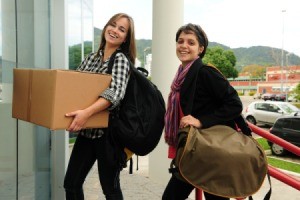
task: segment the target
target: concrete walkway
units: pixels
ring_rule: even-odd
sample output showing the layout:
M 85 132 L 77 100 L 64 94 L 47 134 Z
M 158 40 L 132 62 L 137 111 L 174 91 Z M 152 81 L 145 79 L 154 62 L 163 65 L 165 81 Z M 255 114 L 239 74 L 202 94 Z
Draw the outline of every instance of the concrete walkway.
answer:
M 135 170 L 136 166 L 134 163 L 134 168 L 133 174 L 129 174 L 128 168 L 125 168 L 121 173 L 121 185 L 124 197 L 125 200 L 160 200 L 165 187 L 166 186 L 152 180 L 148 176 L 148 157 L 146 156 L 144 157 L 139 157 L 139 170 L 137 171 Z M 297 190 L 273 178 L 272 178 L 271 182 L 272 186 L 272 191 L 271 200 L 300 200 L 300 191 Z M 105 199 L 102 192 L 99 182 L 97 168 L 95 164 L 88 177 L 84 186 L 86 200 L 94 200 Z M 253 196 L 254 200 L 263 200 L 264 195 L 266 194 L 269 189 L 269 184 L 266 178 L 265 182 L 259 191 Z M 300 180 L 300 174 L 292 173 L 290 175 Z M 195 196 L 194 191 L 190 196 L 189 200 L 195 200 Z M 137 160 L 134 156 L 134 162 Z
M 123 194 L 125 200 L 155 200 L 161 199 L 162 194 L 164 189 L 164 185 L 153 181 L 148 177 L 148 157 L 139 157 L 139 169 L 140 170 L 136 171 L 136 158 L 134 158 L 133 174 L 129 174 L 129 170 L 128 167 L 124 169 L 121 172 L 120 178 L 121 182 L 121 186 Z M 101 187 L 99 181 L 97 167 L 95 164 L 88 177 L 84 186 L 85 196 L 87 200 L 94 200 L 105 199 L 102 193 Z

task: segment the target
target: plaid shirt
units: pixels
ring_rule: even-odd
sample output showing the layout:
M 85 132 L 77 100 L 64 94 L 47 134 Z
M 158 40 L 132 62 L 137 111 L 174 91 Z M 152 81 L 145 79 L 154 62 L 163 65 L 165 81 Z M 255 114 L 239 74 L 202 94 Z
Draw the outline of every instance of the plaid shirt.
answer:
M 102 92 L 99 96 L 105 98 L 113 104 L 107 110 L 111 110 L 118 106 L 120 102 L 124 97 L 127 85 L 129 78 L 130 63 L 126 57 L 123 53 L 116 53 L 114 64 L 112 68 L 112 80 L 110 86 L 106 90 Z M 87 71 L 96 73 L 100 73 L 107 74 L 108 65 L 110 58 L 104 61 L 103 60 L 103 53 L 104 52 L 100 51 L 100 55 L 97 55 L 97 53 L 90 53 L 82 62 L 77 69 L 79 71 Z M 80 131 L 79 130 L 79 134 L 89 138 L 100 138 L 103 134 L 103 129 L 85 129 Z

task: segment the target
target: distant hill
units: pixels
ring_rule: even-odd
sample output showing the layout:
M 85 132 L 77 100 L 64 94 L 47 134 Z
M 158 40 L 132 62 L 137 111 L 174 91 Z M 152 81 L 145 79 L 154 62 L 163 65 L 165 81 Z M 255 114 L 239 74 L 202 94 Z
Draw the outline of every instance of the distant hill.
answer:
M 243 66 L 252 65 L 273 66 L 281 66 L 281 57 L 282 51 L 281 49 L 264 46 L 255 46 L 247 48 L 242 47 L 238 48 L 231 48 L 227 46 L 214 42 L 209 43 L 209 47 L 219 46 L 226 50 L 231 50 L 233 51 L 235 55 L 237 60 L 236 67 L 239 69 L 243 67 Z M 294 54 L 292 54 L 288 56 L 288 65 L 300 65 L 300 57 Z M 283 66 L 287 65 L 287 59 L 286 61 L 287 56 L 286 56 L 289 52 L 284 50 L 283 53 Z
M 281 49 L 264 46 L 256 46 L 245 48 L 246 47 L 235 48 L 231 48 L 216 42 L 210 42 L 208 48 L 219 46 L 226 50 L 232 50 L 235 55 L 237 60 L 236 64 L 236 68 L 240 71 L 243 66 L 251 65 L 274 66 L 281 66 Z M 136 41 L 137 45 L 137 56 L 140 61 L 143 62 L 144 51 L 147 47 L 151 47 L 152 40 L 148 39 L 140 39 Z M 288 65 L 300 65 L 300 57 L 294 54 L 288 55 Z M 98 29 L 99 28 L 94 28 L 95 42 L 95 50 L 99 48 L 100 37 L 102 30 Z M 289 52 L 284 50 L 283 57 L 283 62 L 284 66 L 287 65 L 286 59 Z M 151 53 L 151 49 L 148 50 L 147 53 Z

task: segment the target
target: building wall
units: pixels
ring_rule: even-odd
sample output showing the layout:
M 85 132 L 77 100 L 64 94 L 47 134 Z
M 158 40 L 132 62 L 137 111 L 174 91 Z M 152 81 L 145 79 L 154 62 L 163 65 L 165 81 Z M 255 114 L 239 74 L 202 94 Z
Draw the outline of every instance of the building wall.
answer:
M 293 90 L 296 86 L 296 85 L 300 83 L 300 66 L 290 66 L 281 68 L 281 67 L 276 66 L 274 67 L 268 67 L 266 73 L 266 81 L 259 84 L 258 83 L 257 91 L 260 93 L 273 93 L 278 94 L 284 92 L 289 92 Z
M 247 77 L 244 77 L 237 80 L 229 80 L 230 84 L 240 93 L 245 94 L 249 94 L 251 92 L 256 92 L 257 90 L 257 85 L 262 82 L 263 82 L 263 80 L 255 79 Z
M 277 82 L 281 80 L 281 79 L 284 80 L 291 82 L 299 81 L 300 79 L 300 66 L 287 66 L 289 67 L 284 67 L 281 71 L 281 67 L 271 67 L 267 68 L 266 75 L 266 80 L 270 82 Z

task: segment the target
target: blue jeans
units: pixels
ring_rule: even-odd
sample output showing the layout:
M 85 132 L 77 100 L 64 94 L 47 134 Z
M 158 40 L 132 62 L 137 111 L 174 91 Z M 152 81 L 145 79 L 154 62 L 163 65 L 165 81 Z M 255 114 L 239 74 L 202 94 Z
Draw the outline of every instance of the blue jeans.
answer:
M 120 168 L 116 166 L 112 166 L 108 164 L 107 160 L 107 156 L 109 152 L 106 151 L 105 145 L 107 137 L 106 132 L 102 137 L 95 139 L 90 139 L 83 136 L 78 136 L 74 145 L 68 166 L 68 168 L 65 176 L 64 185 L 67 200 L 84 200 L 83 184 L 88 173 L 94 164 L 97 159 L 100 182 L 104 194 L 107 200 L 123 200 L 122 192 L 120 186 Z
M 194 186 L 178 179 L 173 175 L 172 176 L 163 194 L 162 199 L 163 200 L 183 200 L 187 199 L 190 194 L 194 188 Z M 222 197 L 207 193 L 208 192 L 204 192 L 205 199 L 208 200 L 229 200 L 229 198 Z

